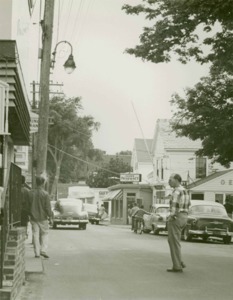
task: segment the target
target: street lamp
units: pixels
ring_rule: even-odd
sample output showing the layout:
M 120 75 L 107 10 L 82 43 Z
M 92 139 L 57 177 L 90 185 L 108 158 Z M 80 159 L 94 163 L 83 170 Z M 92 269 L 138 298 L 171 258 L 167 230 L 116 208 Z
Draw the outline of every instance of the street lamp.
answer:
M 55 47 L 53 54 L 52 52 L 51 68 L 55 69 L 54 68 L 55 62 L 56 51 L 59 44 L 63 43 L 67 43 L 71 48 L 71 53 L 68 58 L 64 64 L 64 67 L 67 74 L 71 74 L 74 70 L 76 67 L 73 57 L 73 48 L 71 44 L 67 41 L 61 41 L 57 43 Z

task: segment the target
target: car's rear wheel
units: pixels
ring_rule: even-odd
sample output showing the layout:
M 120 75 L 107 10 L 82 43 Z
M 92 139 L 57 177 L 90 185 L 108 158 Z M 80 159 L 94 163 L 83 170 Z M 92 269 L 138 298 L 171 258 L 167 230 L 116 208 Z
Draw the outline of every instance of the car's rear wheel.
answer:
M 99 225 L 99 221 L 94 222 L 97 224 L 95 225 Z
M 145 223 L 143 226 L 143 232 L 146 233 L 150 233 L 151 230 L 145 228 Z
M 223 240 L 224 244 L 230 244 L 231 240 L 231 236 L 227 236 L 229 237 L 224 237 Z
M 80 224 L 79 227 L 80 229 L 85 230 L 86 230 L 86 224 Z
M 207 241 L 209 237 L 208 236 L 204 236 L 203 235 L 202 240 L 206 242 Z
M 183 232 L 183 239 L 186 241 L 191 241 L 192 240 L 192 236 L 189 232 L 188 228 L 186 226 Z
M 53 221 L 52 227 L 53 229 L 57 229 L 57 224 L 54 222 Z
M 153 226 L 153 234 L 155 235 L 159 235 L 159 229 L 158 229 Z

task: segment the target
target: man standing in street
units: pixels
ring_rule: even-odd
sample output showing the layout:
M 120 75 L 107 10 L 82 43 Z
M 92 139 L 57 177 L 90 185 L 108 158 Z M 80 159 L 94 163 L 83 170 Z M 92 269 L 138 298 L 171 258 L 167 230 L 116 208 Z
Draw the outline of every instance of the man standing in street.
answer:
M 33 241 L 34 247 L 35 257 L 40 257 L 40 255 L 46 258 L 50 258 L 49 257 L 46 252 L 48 245 L 49 220 L 52 216 L 52 212 L 51 208 L 50 199 L 48 193 L 44 189 L 45 179 L 41 176 L 36 177 L 36 189 L 29 191 L 29 211 L 30 219 L 32 226 Z
M 134 218 L 135 213 L 139 210 L 138 204 L 135 202 L 133 206 L 131 214 L 132 218 L 132 223 L 131 230 L 134 230 L 135 228 L 135 216 Z
M 173 266 L 171 269 L 167 269 L 168 272 L 182 272 L 185 265 L 182 260 L 181 253 L 181 247 L 180 243 L 182 230 L 186 226 L 187 222 L 188 212 L 190 204 L 190 201 L 188 193 L 185 188 L 181 184 L 182 180 L 180 174 L 172 174 L 169 179 L 169 184 L 173 189 L 172 197 L 170 203 L 170 214 L 168 218 L 168 240 Z

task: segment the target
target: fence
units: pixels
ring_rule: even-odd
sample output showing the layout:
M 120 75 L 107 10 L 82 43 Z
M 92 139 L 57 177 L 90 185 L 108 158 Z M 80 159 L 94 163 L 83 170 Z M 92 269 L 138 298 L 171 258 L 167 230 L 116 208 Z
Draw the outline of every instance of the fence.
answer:
M 1 239 L 0 244 L 1 242 L 0 248 L 1 252 L 0 263 L 0 288 L 2 287 L 3 275 L 3 269 L 5 250 L 8 236 L 9 228 L 20 226 L 21 214 L 21 169 L 15 164 L 11 163 L 9 180 L 6 187 L 5 199 L 3 199 L 4 204 L 3 204 L 1 213 L 2 217 L 1 228 Z

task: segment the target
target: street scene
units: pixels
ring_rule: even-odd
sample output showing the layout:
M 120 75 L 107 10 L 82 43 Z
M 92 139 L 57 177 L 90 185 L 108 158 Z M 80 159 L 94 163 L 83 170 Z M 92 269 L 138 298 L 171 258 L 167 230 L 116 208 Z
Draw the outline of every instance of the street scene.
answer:
M 41 277 L 32 273 L 29 277 L 19 299 L 45 299 L 69 300 L 76 299 L 186 299 L 231 299 L 233 290 L 232 283 L 232 271 L 233 265 L 232 258 L 233 244 L 226 246 L 216 240 L 205 242 L 198 240 L 191 242 L 183 242 L 182 247 L 184 259 L 187 266 L 183 274 L 167 274 L 166 269 L 171 266 L 171 262 L 167 240 L 167 235 L 155 236 L 151 234 L 134 234 L 128 226 L 88 225 L 86 232 L 75 227 L 61 227 L 50 232 L 50 250 L 51 256 L 49 260 L 43 259 L 43 265 L 45 274 Z
M 231 299 L 233 292 L 233 99 L 233 0 L 0 0 L 0 300 L 122 300 Z

